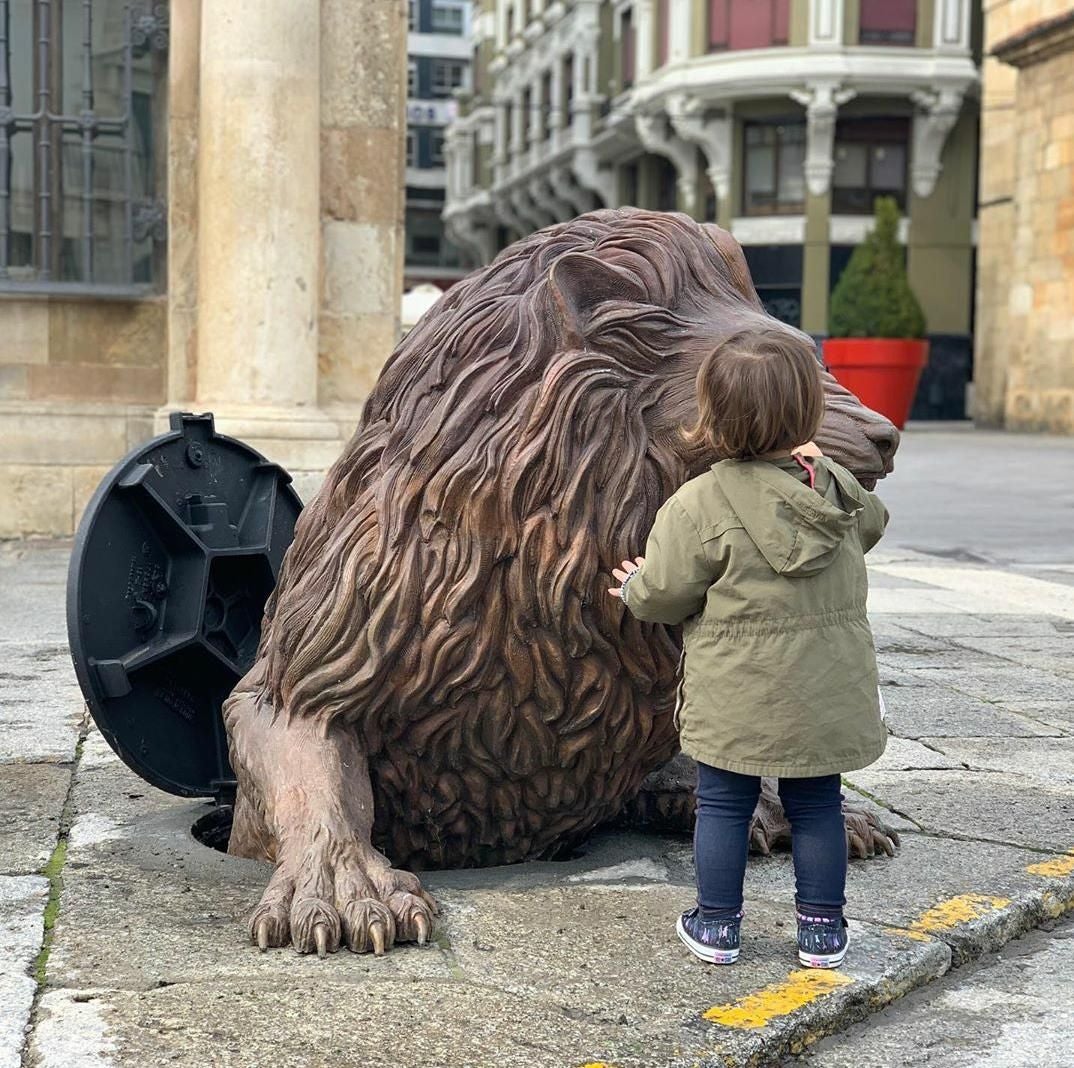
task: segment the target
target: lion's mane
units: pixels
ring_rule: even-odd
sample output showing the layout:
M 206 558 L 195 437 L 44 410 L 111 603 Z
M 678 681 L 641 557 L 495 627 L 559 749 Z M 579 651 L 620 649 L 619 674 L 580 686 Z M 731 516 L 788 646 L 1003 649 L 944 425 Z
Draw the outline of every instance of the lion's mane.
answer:
M 596 212 L 532 235 L 453 287 L 396 349 L 369 398 L 357 432 L 304 513 L 267 612 L 258 663 L 250 677 L 277 715 L 309 717 L 358 730 L 371 763 L 379 836 L 397 864 L 420 866 L 499 862 L 547 854 L 608 818 L 677 747 L 671 713 L 678 635 L 634 620 L 604 594 L 615 562 L 641 551 L 656 510 L 691 472 L 675 427 L 690 410 L 696 354 L 762 313 L 741 262 L 721 242 L 724 233 L 681 216 L 627 209 Z

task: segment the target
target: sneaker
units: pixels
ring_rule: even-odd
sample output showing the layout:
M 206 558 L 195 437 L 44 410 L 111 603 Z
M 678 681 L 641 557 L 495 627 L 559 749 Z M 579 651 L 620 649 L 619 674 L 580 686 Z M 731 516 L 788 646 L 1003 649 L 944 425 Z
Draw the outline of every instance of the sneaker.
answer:
M 813 968 L 837 968 L 842 964 L 847 952 L 849 938 L 846 919 L 840 917 L 823 917 L 807 915 L 797 912 L 797 937 L 799 961 L 803 966 Z
M 676 930 L 680 939 L 694 955 L 706 962 L 716 964 L 732 964 L 738 959 L 740 947 L 740 924 L 743 914 L 741 910 L 733 917 L 718 919 L 703 919 L 699 908 L 695 907 L 681 915 L 676 924 Z

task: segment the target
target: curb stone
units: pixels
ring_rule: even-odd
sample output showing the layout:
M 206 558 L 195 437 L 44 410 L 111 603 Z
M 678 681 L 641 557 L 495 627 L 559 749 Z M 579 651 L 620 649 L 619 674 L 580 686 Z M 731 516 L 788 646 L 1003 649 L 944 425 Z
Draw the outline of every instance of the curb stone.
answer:
M 927 935 L 910 932 L 908 936 L 921 941 L 911 958 L 871 979 L 854 980 L 751 1033 L 698 1020 L 698 1024 L 716 1027 L 721 1036 L 702 1040 L 712 1044 L 712 1053 L 705 1057 L 687 1057 L 671 1061 L 668 1068 L 773 1068 L 788 1056 L 798 1054 L 821 1039 L 843 1031 L 909 993 L 982 956 L 994 952 L 1029 931 L 1074 910 L 1074 874 L 1048 879 L 1040 889 L 1021 894 L 997 909 L 946 930 Z M 889 928 L 890 937 L 900 937 L 905 929 Z M 734 1050 L 726 1047 L 733 1038 Z

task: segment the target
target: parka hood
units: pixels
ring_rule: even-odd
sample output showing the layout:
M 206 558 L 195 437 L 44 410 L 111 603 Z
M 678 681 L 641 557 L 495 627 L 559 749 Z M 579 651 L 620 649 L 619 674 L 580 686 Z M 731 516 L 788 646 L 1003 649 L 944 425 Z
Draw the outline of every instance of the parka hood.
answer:
M 767 562 L 777 574 L 790 576 L 809 576 L 824 570 L 833 560 L 844 539 L 856 530 L 859 514 L 865 506 L 865 492 L 849 472 L 828 465 L 822 457 L 814 461 L 816 473 L 816 490 L 773 462 L 728 460 L 715 464 L 712 469 L 723 491 L 747 533 Z

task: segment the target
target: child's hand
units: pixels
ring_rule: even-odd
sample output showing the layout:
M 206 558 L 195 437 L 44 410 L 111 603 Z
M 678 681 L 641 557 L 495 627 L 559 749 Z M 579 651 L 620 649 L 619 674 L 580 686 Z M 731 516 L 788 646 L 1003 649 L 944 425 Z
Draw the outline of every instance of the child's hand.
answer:
M 812 440 L 792 450 L 792 454 L 796 454 L 805 457 L 820 457 L 824 455 L 821 450 Z
M 619 580 L 621 586 L 610 588 L 607 593 L 616 598 L 621 598 L 622 584 L 627 578 L 631 574 L 637 571 L 644 562 L 644 558 L 639 556 L 634 563 L 625 559 L 620 567 L 623 569 L 613 569 L 612 573 L 615 578 Z

